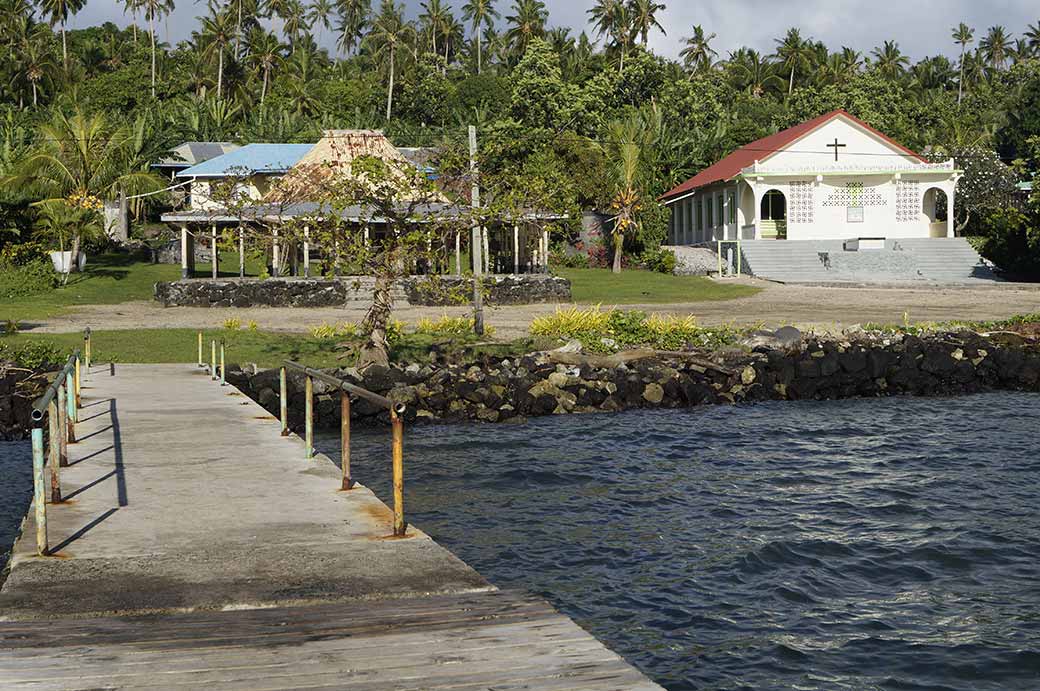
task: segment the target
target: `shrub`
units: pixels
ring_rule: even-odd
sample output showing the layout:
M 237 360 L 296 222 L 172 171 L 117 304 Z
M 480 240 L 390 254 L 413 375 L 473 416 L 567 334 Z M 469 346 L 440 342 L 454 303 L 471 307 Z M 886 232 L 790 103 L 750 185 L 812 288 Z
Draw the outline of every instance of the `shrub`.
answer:
M 41 368 L 45 366 L 56 366 L 64 363 L 69 354 L 54 344 L 44 341 L 29 341 L 17 346 L 0 338 L 0 359 L 13 362 L 20 366 L 31 369 Z
M 668 274 L 674 273 L 677 260 L 673 251 L 661 248 L 654 250 L 648 250 L 641 255 L 640 260 L 647 269 L 653 271 Z
M 314 327 L 311 331 L 312 337 L 318 340 L 331 340 L 337 338 L 341 338 L 352 339 L 357 337 L 358 333 L 358 326 L 350 322 L 344 322 L 337 325 L 328 324 L 327 322 L 323 322 L 320 326 Z
M 603 310 L 599 306 L 588 309 L 571 308 L 564 310 L 558 309 L 555 314 L 537 318 L 531 324 L 530 331 L 532 335 L 553 337 L 563 340 L 579 340 L 585 350 L 592 352 L 608 352 L 640 346 L 664 350 L 679 350 L 689 346 L 712 349 L 735 344 L 744 332 L 730 326 L 714 327 L 700 327 L 693 316 L 647 315 L 642 311 Z
M 237 331 L 241 329 L 241 320 L 234 318 L 227 318 L 223 323 L 223 328 L 230 331 Z
M 0 265 L 9 265 L 22 266 L 41 261 L 49 261 L 49 256 L 47 251 L 38 242 L 26 242 L 7 246 L 0 253 Z
M 428 318 L 422 318 L 416 323 L 415 333 L 437 336 L 464 337 L 474 334 L 474 318 L 458 317 L 452 317 L 445 315 L 435 321 Z M 494 328 L 490 326 L 485 326 L 485 334 L 490 335 L 494 333 Z
M 44 293 L 54 289 L 57 285 L 58 277 L 49 261 L 38 259 L 23 265 L 0 262 L 0 300 L 5 300 Z

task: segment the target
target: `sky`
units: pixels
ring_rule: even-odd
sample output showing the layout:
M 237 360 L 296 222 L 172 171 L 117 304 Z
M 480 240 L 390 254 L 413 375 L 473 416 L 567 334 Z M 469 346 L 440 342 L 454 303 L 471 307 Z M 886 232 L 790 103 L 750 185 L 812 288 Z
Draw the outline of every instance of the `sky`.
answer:
M 962 21 L 976 28 L 976 40 L 991 26 L 1001 24 L 1015 37 L 1020 36 L 1028 24 L 1040 23 L 1040 5 L 1034 0 L 796 0 L 660 0 L 668 7 L 658 17 L 667 34 L 656 32 L 650 36 L 651 48 L 658 54 L 675 58 L 694 24 L 701 24 L 706 32 L 718 34 L 712 45 L 722 58 L 731 50 L 746 45 L 767 54 L 773 52 L 775 39 L 792 26 L 800 28 L 803 35 L 822 41 L 834 50 L 847 46 L 866 54 L 885 40 L 897 40 L 902 51 L 914 60 L 941 53 L 953 56 L 958 50 L 950 38 L 952 28 Z M 549 26 L 570 26 L 578 33 L 588 28 L 586 12 L 593 0 L 545 0 L 550 11 Z M 123 26 L 128 23 L 123 13 L 123 3 L 117 0 L 87 0 L 86 6 L 70 25 L 79 27 L 111 21 Z M 188 37 L 197 24 L 196 16 L 205 13 L 205 1 L 176 0 L 177 7 L 168 20 L 169 40 L 173 43 Z M 419 0 L 405 0 L 408 16 L 413 18 L 418 14 Z M 498 0 L 495 6 L 504 19 L 513 0 Z M 332 48 L 333 39 L 326 33 L 322 44 Z M 449 0 L 448 4 L 458 9 L 465 0 Z M 159 30 L 160 39 L 166 40 L 166 26 Z

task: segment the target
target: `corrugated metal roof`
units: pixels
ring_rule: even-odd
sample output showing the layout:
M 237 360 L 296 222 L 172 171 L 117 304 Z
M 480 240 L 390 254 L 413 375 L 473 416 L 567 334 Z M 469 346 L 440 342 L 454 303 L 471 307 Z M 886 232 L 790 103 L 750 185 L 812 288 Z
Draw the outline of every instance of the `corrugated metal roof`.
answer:
M 187 178 L 194 177 L 220 177 L 232 175 L 263 173 L 273 174 L 284 173 L 294 166 L 315 145 L 307 144 L 256 143 L 247 145 L 184 170 L 178 172 L 177 177 Z
M 744 169 L 758 161 L 762 162 L 821 126 L 838 117 L 843 117 L 856 124 L 909 155 L 925 161 L 920 155 L 895 141 L 874 128 L 843 110 L 836 110 L 750 143 L 736 150 L 718 162 L 661 196 L 660 200 L 667 200 L 716 182 L 733 179 Z
M 154 164 L 154 168 L 187 168 L 238 149 L 240 145 L 228 142 L 185 142 L 172 150 L 171 155 Z

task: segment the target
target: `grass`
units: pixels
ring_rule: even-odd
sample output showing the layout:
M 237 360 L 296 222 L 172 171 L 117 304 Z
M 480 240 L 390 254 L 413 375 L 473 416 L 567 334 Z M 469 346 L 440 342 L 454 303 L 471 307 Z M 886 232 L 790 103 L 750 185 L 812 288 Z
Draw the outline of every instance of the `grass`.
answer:
M 71 274 L 67 285 L 45 293 L 13 299 L 0 306 L 0 320 L 30 321 L 62 314 L 73 306 L 98 304 L 116 304 L 130 301 L 152 299 L 155 282 L 179 279 L 180 275 L 180 266 L 151 264 L 131 255 L 119 254 L 110 254 L 90 258 L 84 274 Z
M 291 359 L 316 368 L 351 365 L 351 360 L 338 360 L 340 339 L 317 339 L 308 334 L 280 333 L 247 330 L 210 329 L 203 331 L 204 361 L 209 362 L 211 341 L 224 339 L 226 360 L 229 365 L 254 363 L 263 368 L 276 366 L 286 359 Z M 137 329 L 137 330 L 92 331 L 92 349 L 94 362 L 141 363 L 197 363 L 197 329 Z M 399 363 L 428 362 L 432 346 L 436 344 L 450 352 L 466 352 L 478 356 L 484 353 L 512 357 L 539 349 L 541 342 L 529 338 L 498 344 L 478 343 L 473 336 L 451 338 L 409 333 L 392 350 L 392 359 Z M 0 351 L 5 347 L 12 353 L 28 345 L 48 345 L 59 349 L 65 357 L 82 344 L 82 333 L 46 334 L 18 333 L 0 337 Z
M 634 269 L 615 274 L 606 269 L 560 268 L 554 272 L 571 281 L 573 300 L 578 303 L 619 305 L 628 304 L 659 304 L 725 300 L 753 295 L 761 290 L 756 287 L 718 282 L 699 276 L 679 276 Z

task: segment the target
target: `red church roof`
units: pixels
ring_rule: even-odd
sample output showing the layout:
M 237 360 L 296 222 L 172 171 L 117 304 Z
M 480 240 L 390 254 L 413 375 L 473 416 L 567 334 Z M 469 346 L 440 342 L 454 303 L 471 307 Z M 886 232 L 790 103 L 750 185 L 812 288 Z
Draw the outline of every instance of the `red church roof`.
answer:
M 711 166 L 661 196 L 660 200 L 665 201 L 716 182 L 733 179 L 745 168 L 768 159 L 780 150 L 792 144 L 806 135 L 835 118 L 842 116 L 884 140 L 891 145 L 912 156 L 924 161 L 920 155 L 890 138 L 874 128 L 843 110 L 836 110 L 755 141 L 741 147 Z

